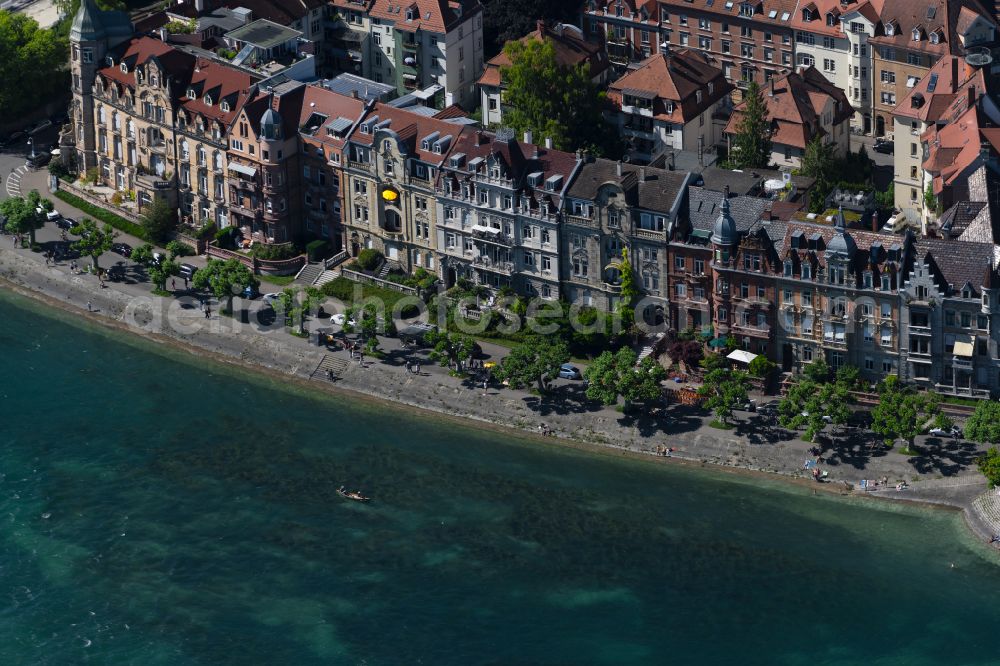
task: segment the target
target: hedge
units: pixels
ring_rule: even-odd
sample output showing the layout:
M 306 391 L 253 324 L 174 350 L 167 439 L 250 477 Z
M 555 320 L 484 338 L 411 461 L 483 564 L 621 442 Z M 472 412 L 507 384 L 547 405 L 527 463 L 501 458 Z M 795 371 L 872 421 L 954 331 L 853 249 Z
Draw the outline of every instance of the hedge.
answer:
M 70 193 L 58 189 L 54 195 L 61 200 L 75 207 L 94 218 L 110 225 L 116 229 L 134 236 L 142 240 L 148 240 L 146 232 L 142 226 L 125 219 L 109 211 L 88 202 Z
M 310 261 L 317 261 L 327 252 L 328 242 L 324 240 L 313 240 L 306 245 L 306 249 Z

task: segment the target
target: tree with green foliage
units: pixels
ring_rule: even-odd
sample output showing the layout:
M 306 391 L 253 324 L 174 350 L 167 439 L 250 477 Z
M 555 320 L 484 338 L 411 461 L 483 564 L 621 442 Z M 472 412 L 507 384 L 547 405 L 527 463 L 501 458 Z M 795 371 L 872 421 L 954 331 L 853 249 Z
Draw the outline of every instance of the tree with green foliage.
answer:
M 166 292 L 166 281 L 171 277 L 179 274 L 180 267 L 177 262 L 170 260 L 165 260 L 159 263 L 150 263 L 148 267 L 148 274 L 154 285 L 154 291 L 159 292 Z
M 804 377 L 818 384 L 828 383 L 830 376 L 830 368 L 825 359 L 821 357 L 814 360 L 810 363 L 804 366 L 803 372 Z
M 974 413 L 965 421 L 964 435 L 966 439 L 977 442 L 995 444 L 1000 443 L 1000 403 L 992 400 L 982 400 L 977 403 Z
M 532 336 L 513 348 L 496 370 L 495 375 L 500 381 L 506 381 L 511 389 L 520 389 L 535 382 L 539 392 L 544 393 L 548 388 L 548 382 L 558 374 L 561 365 L 569 361 L 570 357 L 569 350 L 563 341 L 540 336 Z
M 617 306 L 617 310 L 623 327 L 627 330 L 631 330 L 635 324 L 635 305 L 640 295 L 635 276 L 635 272 L 629 257 L 628 247 L 623 247 L 621 257 L 612 260 L 606 268 L 615 270 L 619 273 L 620 287 L 620 298 Z
M 832 189 L 837 175 L 837 166 L 832 144 L 825 142 L 821 135 L 816 135 L 808 143 L 805 149 L 800 172 L 804 175 L 815 179 L 815 183 L 810 193 L 810 212 L 819 213 L 825 209 L 825 201 Z
M 607 405 L 615 405 L 621 396 L 625 401 L 625 410 L 634 402 L 644 402 L 658 398 L 663 394 L 660 384 L 666 377 L 665 370 L 650 356 L 637 365 L 637 355 L 631 348 L 624 347 L 617 352 L 605 351 L 587 368 L 584 374 L 588 381 L 586 392 L 587 397 Z
M 88 256 L 92 259 L 94 271 L 99 273 L 99 257 L 110 250 L 118 234 L 110 224 L 105 224 L 103 228 L 99 227 L 96 221 L 85 217 L 70 229 L 70 233 L 81 237 L 71 246 L 83 256 Z
M 9 233 L 20 234 L 28 234 L 30 246 L 35 247 L 35 232 L 43 227 L 46 221 L 46 213 L 53 211 L 53 203 L 48 199 L 42 198 L 37 190 L 32 190 L 27 197 L 11 197 L 0 202 L 0 212 L 6 219 L 6 229 Z
M 703 371 L 707 374 L 720 369 L 728 370 L 730 366 L 729 361 L 725 355 L 717 352 L 710 352 L 702 357 L 699 363 Z
M 706 375 L 698 392 L 704 399 L 703 405 L 714 412 L 716 419 L 726 425 L 734 412 L 748 402 L 749 377 L 745 372 L 719 368 L 711 371 Z
M 318 305 L 322 297 L 322 293 L 316 287 L 310 287 L 303 289 L 284 288 L 279 294 L 275 310 L 284 316 L 286 321 L 290 321 L 294 327 L 297 335 L 304 336 L 304 326 L 306 318 Z
M 846 424 L 850 416 L 850 397 L 847 385 L 839 382 L 829 382 L 821 383 L 809 378 L 804 378 L 791 386 L 786 395 L 778 404 L 779 424 L 783 427 L 794 431 L 805 426 L 804 439 L 814 443 L 827 424 L 836 425 Z
M 876 205 L 879 210 L 886 213 L 893 211 L 895 208 L 894 183 L 890 183 L 887 189 L 876 191 L 875 195 Z
M 195 272 L 193 280 L 196 289 L 208 289 L 219 299 L 225 299 L 226 304 L 225 311 L 232 312 L 232 300 L 235 295 L 242 293 L 248 286 L 255 286 L 259 283 L 249 269 L 236 258 L 224 260 L 209 260 L 207 266 Z
M 769 114 L 762 90 L 756 82 L 751 82 L 746 90 L 743 102 L 739 110 L 741 114 L 733 140 L 729 160 L 733 168 L 742 169 L 765 168 L 769 165 L 771 154 L 771 134 Z
M 162 243 L 176 224 L 176 212 L 164 198 L 157 198 L 147 207 L 142 219 L 142 225 L 149 239 L 154 242 Z
M 69 88 L 70 80 L 67 64 L 69 56 L 67 40 L 51 30 L 40 28 L 38 22 L 24 14 L 0 10 L 0 111 L 0 116 L 7 122 L 35 111 L 50 101 L 64 96 Z
M 435 331 L 427 332 L 424 337 L 427 344 L 433 348 L 430 354 L 431 360 L 439 362 L 443 366 L 453 367 L 457 370 L 471 358 L 475 348 L 475 341 L 471 336 L 458 333 L 450 333 L 446 331 Z
M 357 264 L 362 270 L 369 271 L 373 271 L 380 266 L 384 257 L 382 253 L 377 250 L 370 248 L 365 248 L 360 251 L 356 259 Z
M 153 262 L 153 255 L 154 249 L 152 245 L 147 243 L 132 249 L 129 258 L 134 262 L 144 267 L 149 267 Z
M 187 256 L 193 251 L 185 244 L 177 240 L 172 240 L 166 244 L 165 248 L 169 254 L 169 259 L 174 260 L 180 256 Z
M 835 381 L 849 390 L 854 390 L 858 385 L 860 381 L 860 371 L 858 367 L 853 365 L 843 365 L 836 370 Z
M 763 355 L 757 355 L 748 363 L 748 372 L 752 377 L 762 378 L 766 377 L 772 373 L 776 368 L 776 364 Z
M 504 52 L 512 64 L 501 68 L 504 87 L 504 101 L 510 108 L 504 114 L 504 123 L 519 133 L 530 130 L 539 144 L 546 138 L 551 138 L 556 148 L 562 150 L 587 149 L 599 155 L 616 153 L 617 134 L 608 127 L 603 114 L 607 96 L 592 81 L 589 64 L 585 62 L 574 66 L 565 66 L 558 63 L 553 42 L 547 38 L 543 40 L 511 41 L 505 45 Z
M 166 23 L 164 27 L 169 34 L 190 34 L 194 33 L 197 26 L 196 19 L 192 18 L 188 21 L 173 20 Z
M 977 467 L 987 480 L 990 487 L 992 488 L 1000 486 L 1000 451 L 994 446 L 988 449 L 988 451 L 977 459 Z
M 872 431 L 884 437 L 887 446 L 891 447 L 896 440 L 903 440 L 906 444 L 907 449 L 911 449 L 915 438 L 940 415 L 939 399 L 933 393 L 922 393 L 902 383 L 898 377 L 890 375 L 878 385 L 879 403 L 871 410 L 872 422 Z

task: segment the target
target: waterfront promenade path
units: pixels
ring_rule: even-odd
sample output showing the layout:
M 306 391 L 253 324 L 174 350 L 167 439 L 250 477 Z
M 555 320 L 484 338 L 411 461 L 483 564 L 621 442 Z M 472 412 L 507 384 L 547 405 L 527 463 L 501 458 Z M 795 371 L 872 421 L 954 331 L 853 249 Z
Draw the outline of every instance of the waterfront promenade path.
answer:
M 709 426 L 710 416 L 697 409 L 675 404 L 657 406 L 637 414 L 627 414 L 587 401 L 582 383 L 558 379 L 551 395 L 545 397 L 492 385 L 485 391 L 468 378 L 454 377 L 427 358 L 428 351 L 404 348 L 396 338 L 381 339 L 384 358 L 357 363 L 342 346 L 332 350 L 290 335 L 281 327 L 263 331 L 259 321 L 267 319 L 267 306 L 260 301 L 239 302 L 255 325 L 217 314 L 220 306 L 213 302 L 211 318 L 204 319 L 199 296 L 181 288 L 165 299 L 151 295 L 140 271 L 130 266 L 127 281 L 100 288 L 94 276 L 71 273 L 66 262 L 46 267 L 42 255 L 13 247 L 9 237 L 0 238 L 0 276 L 86 314 L 88 302 L 95 317 L 105 317 L 164 336 L 192 347 L 308 381 L 317 391 L 340 388 L 462 418 L 538 433 L 542 425 L 557 436 L 611 449 L 655 455 L 659 448 L 671 448 L 670 459 L 775 473 L 804 480 L 811 478 L 804 461 L 818 459 L 797 434 L 784 431 L 766 414 L 738 413 L 733 431 L 718 430 Z M 888 479 L 888 490 L 872 494 L 970 507 L 973 498 L 985 489 L 985 483 L 973 464 L 981 449 L 972 443 L 921 438 L 917 445 L 925 455 L 911 457 L 877 447 L 873 454 L 869 432 L 847 428 L 822 435 L 823 454 L 818 466 L 829 473 L 824 487 L 857 491 L 858 481 Z M 309 380 L 325 358 L 338 359 L 334 382 L 321 375 Z M 48 224 L 37 235 L 43 246 L 59 238 L 56 225 Z M 506 349 L 485 342 L 482 349 L 491 360 L 500 360 Z M 122 259 L 113 254 L 102 259 L 103 267 Z M 421 364 L 419 375 L 407 370 L 407 362 Z M 329 327 L 329 322 L 309 322 L 308 328 Z M 895 484 L 905 481 L 910 489 L 895 492 Z M 984 534 L 991 528 L 985 522 L 979 529 Z

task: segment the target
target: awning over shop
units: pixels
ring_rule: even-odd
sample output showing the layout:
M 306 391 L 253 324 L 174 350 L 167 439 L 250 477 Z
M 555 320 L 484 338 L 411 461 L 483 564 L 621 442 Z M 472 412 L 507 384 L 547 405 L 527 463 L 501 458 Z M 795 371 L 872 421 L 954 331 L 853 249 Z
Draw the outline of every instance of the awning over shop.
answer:
M 238 163 L 230 163 L 228 166 L 229 170 L 245 175 L 252 178 L 256 175 L 256 169 L 252 167 L 243 165 Z
M 971 339 L 967 339 L 965 340 L 956 340 L 954 346 L 953 355 L 970 358 L 973 356 L 974 348 Z
M 492 228 L 487 226 L 479 225 L 473 225 L 470 229 L 474 232 L 486 233 L 495 234 L 499 234 L 501 230 Z
M 744 350 L 735 350 L 727 356 L 728 359 L 749 364 L 758 355 Z

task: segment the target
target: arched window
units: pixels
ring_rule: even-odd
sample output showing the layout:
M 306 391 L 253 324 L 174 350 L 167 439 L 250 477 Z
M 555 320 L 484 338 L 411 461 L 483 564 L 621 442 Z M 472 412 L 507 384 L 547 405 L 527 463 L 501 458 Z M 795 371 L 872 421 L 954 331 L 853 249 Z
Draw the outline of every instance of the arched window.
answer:
M 188 161 L 190 158 L 190 154 L 189 145 L 186 140 L 182 140 L 180 147 L 181 149 L 181 156 L 183 160 Z

